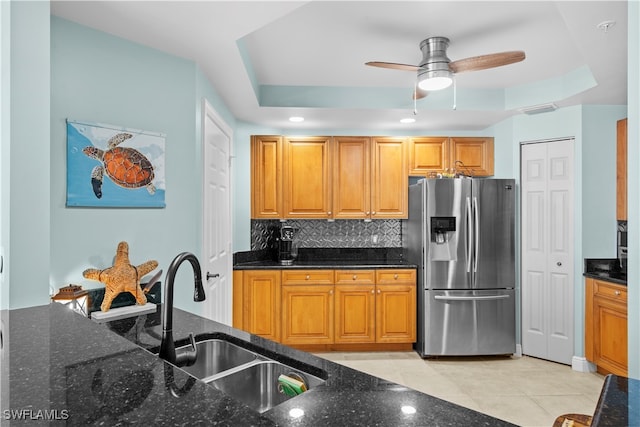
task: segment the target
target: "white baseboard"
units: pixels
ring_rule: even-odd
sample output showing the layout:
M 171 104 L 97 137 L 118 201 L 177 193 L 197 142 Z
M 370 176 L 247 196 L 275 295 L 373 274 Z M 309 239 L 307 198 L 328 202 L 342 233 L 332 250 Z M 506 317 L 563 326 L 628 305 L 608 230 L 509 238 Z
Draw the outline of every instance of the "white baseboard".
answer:
M 516 352 L 514 353 L 514 357 L 522 357 L 522 345 L 520 344 L 516 344 Z
M 581 372 L 587 373 L 596 371 L 596 365 L 590 362 L 583 357 L 573 356 L 572 359 L 572 369 L 576 371 Z

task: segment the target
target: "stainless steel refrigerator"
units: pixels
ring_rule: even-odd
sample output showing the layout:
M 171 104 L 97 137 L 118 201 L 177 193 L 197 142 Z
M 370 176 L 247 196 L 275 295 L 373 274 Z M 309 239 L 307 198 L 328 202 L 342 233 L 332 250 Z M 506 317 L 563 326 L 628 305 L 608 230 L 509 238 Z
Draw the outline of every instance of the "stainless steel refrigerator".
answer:
M 437 356 L 513 354 L 515 349 L 515 181 L 511 179 L 483 179 L 460 178 L 456 179 L 424 179 L 409 187 L 409 219 L 403 222 L 403 241 L 407 260 L 418 265 L 418 317 L 416 350 L 423 357 Z

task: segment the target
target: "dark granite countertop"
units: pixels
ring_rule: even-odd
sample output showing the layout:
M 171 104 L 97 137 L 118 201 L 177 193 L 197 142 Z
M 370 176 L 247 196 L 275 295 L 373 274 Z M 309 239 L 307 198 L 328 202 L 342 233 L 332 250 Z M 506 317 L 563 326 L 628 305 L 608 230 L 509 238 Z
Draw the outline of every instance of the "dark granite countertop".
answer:
M 9 340 L 5 347 L 10 352 L 2 367 L 9 370 L 9 409 L 29 419 L 42 421 L 45 413 L 51 420 L 42 424 L 91 425 L 134 425 L 333 426 L 339 425 L 360 426 L 443 426 L 447 425 L 504 426 L 511 424 L 408 388 L 200 317 L 178 309 L 174 313 L 174 334 L 178 345 L 185 340 L 189 332 L 223 334 L 277 360 L 297 363 L 323 372 L 327 382 L 260 414 L 148 352 L 159 346 L 161 333 L 160 304 L 156 313 L 98 324 L 56 303 L 49 305 L 9 311 Z M 292 408 L 302 409 L 304 415 L 296 419 L 288 414 Z M 400 410 L 404 405 L 415 408 L 415 413 L 406 414 Z
M 613 375 L 608 375 L 605 379 L 601 394 L 590 426 L 594 427 L 640 426 L 640 380 Z
M 408 263 L 403 257 L 402 248 L 301 248 L 298 253 L 297 258 L 292 265 L 282 265 L 277 259 L 277 254 L 269 250 L 239 252 L 234 254 L 234 270 L 265 269 L 371 269 L 394 268 L 416 268 L 415 264 Z
M 584 271 L 583 276 L 607 281 L 626 286 L 627 284 L 627 272 L 626 268 L 622 268 L 618 259 L 604 259 L 586 258 L 584 261 Z

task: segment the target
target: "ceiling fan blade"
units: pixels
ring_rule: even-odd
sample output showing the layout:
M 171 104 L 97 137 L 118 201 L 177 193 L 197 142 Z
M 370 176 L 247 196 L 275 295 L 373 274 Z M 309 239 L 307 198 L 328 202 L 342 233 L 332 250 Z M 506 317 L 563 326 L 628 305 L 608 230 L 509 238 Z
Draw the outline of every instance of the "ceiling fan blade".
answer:
M 422 90 L 416 86 L 412 95 L 412 99 L 415 100 L 421 99 L 426 97 L 428 94 L 428 92 L 423 90 Z
M 395 69 L 399 70 L 410 71 L 417 71 L 422 67 L 412 65 L 396 63 L 387 62 L 373 61 L 365 63 L 365 65 L 383 68 Z
M 472 71 L 476 71 L 498 67 L 522 61 L 525 59 L 525 53 L 522 51 L 508 51 L 504 52 L 484 55 L 462 59 L 449 63 L 449 67 L 452 72 L 457 74 L 460 73 Z

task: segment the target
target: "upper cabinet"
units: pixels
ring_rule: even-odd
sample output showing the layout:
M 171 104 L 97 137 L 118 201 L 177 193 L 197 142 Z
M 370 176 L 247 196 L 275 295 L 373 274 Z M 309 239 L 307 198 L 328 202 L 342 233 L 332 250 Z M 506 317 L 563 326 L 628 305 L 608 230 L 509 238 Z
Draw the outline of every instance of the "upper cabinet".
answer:
M 251 214 L 252 218 L 265 218 L 278 219 L 283 217 L 282 192 L 282 137 L 278 136 L 252 136 L 251 145 Z
M 408 218 L 408 178 L 407 171 L 405 139 L 389 137 L 377 138 L 372 138 L 372 164 L 371 219 Z
M 408 193 L 408 175 L 427 176 L 456 168 L 463 173 L 475 176 L 493 176 L 493 138 L 457 137 L 411 137 L 325 136 L 293 137 L 282 136 L 252 136 L 251 146 L 252 219 L 407 219 Z
M 369 137 L 334 137 L 333 146 L 333 210 L 335 218 L 344 219 L 364 219 L 370 217 L 371 205 L 371 153 Z
M 332 192 L 331 169 L 331 137 L 284 137 L 283 142 L 283 192 L 284 218 L 332 218 L 331 201 Z
M 441 173 L 450 167 L 450 156 L 449 151 L 450 143 L 448 137 L 417 137 L 409 139 L 409 175 L 417 175 L 428 176 L 434 173 Z
M 616 195 L 617 193 L 616 214 L 617 220 L 622 221 L 627 221 L 627 119 L 622 119 L 617 122 L 617 149 L 616 156 L 617 162 L 616 175 Z
M 494 139 L 490 137 L 417 137 L 409 139 L 409 175 L 417 175 L 428 176 L 435 173 L 440 173 L 450 170 L 456 170 L 464 174 L 481 177 L 494 175 Z

